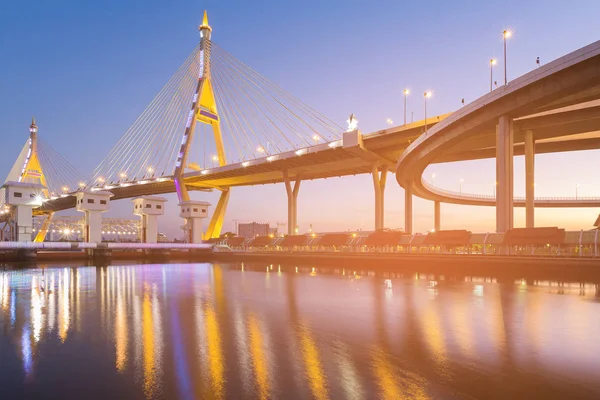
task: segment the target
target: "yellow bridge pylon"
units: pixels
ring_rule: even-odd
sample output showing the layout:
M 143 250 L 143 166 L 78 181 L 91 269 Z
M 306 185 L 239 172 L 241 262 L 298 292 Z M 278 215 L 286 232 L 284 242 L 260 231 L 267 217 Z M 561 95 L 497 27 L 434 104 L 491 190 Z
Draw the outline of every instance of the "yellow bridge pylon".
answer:
M 201 41 L 200 46 L 200 72 L 196 92 L 194 96 L 176 165 L 174 176 L 179 202 L 189 201 L 190 199 L 188 191 L 183 180 L 183 174 L 186 167 L 189 149 L 192 142 L 197 121 L 211 126 L 213 130 L 219 166 L 223 166 L 227 164 L 220 124 L 219 116 L 211 79 L 210 46 L 210 41 L 212 30 L 208 23 L 207 13 L 205 10 L 202 23 L 199 27 Z M 218 238 L 221 232 L 230 192 L 229 188 L 220 188 L 221 195 L 205 234 L 203 239 Z

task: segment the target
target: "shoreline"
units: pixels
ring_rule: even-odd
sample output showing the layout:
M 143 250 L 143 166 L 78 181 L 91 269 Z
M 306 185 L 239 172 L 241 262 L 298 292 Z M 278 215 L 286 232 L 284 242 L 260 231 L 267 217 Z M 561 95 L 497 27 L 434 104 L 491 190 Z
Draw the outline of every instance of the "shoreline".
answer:
M 255 263 L 293 265 L 310 265 L 337 268 L 367 269 L 378 272 L 395 271 L 408 271 L 437 274 L 480 275 L 507 275 L 521 279 L 547 279 L 548 275 L 554 276 L 556 280 L 592 281 L 600 283 L 600 258 L 568 258 L 525 256 L 466 255 L 454 254 L 357 253 L 334 253 L 330 252 L 314 253 L 255 252 L 169 251 L 149 252 L 117 251 L 98 257 L 90 257 L 86 252 L 67 252 L 61 251 L 39 252 L 35 258 L 19 260 L 0 260 L 4 267 L 27 268 L 45 267 L 55 265 L 88 266 L 104 266 L 117 265 L 179 263 Z

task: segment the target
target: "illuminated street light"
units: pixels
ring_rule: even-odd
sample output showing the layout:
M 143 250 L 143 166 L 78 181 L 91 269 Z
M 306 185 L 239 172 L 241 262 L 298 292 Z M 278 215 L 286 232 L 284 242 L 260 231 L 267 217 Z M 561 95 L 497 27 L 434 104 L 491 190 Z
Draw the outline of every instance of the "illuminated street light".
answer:
M 124 173 L 120 173 L 120 177 L 121 179 L 125 179 L 127 177 L 126 173 L 122 172 Z
M 346 121 L 348 125 L 346 133 L 347 132 L 351 132 L 357 130 L 358 122 L 358 121 L 353 113 L 351 113 L 348 120 Z
M 506 45 L 507 39 L 511 37 L 513 33 L 509 30 L 505 29 L 503 32 L 503 36 L 504 54 L 504 69 L 505 85 L 507 85 L 507 56 Z
M 393 120 L 388 118 L 386 121 L 389 125 L 392 125 L 393 124 Z
M 314 136 L 312 137 L 315 142 L 318 143 L 320 139 L 320 136 L 318 134 L 314 134 L 316 135 L 312 135 Z
M 493 89 L 493 66 L 497 64 L 497 60 L 492 58 L 489 62 L 490 66 L 490 93 Z
M 262 146 L 260 146 L 257 148 L 257 152 L 264 153 L 265 150 L 264 149 Z
M 432 91 L 428 91 L 424 92 L 424 104 L 425 120 L 424 118 L 425 126 L 425 132 L 427 132 L 427 99 L 431 97 L 432 95 Z
M 155 170 L 151 167 L 148 167 L 147 172 L 149 173 L 153 173 L 154 171 Z
M 410 93 L 410 91 L 409 89 L 405 89 L 403 90 L 404 100 L 404 125 L 406 125 L 407 119 L 407 98 Z

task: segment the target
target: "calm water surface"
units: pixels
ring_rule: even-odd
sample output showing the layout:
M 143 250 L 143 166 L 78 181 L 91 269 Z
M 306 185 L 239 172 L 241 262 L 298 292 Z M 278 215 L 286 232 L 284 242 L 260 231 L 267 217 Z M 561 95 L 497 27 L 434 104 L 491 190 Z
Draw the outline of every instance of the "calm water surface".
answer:
M 532 281 L 390 273 L 296 266 L 177 264 L 94 267 L 53 267 L 19 270 L 0 269 L 0 399 L 29 398 L 90 399 L 197 398 L 264 399 L 553 399 L 600 398 L 600 291 L 597 284 Z

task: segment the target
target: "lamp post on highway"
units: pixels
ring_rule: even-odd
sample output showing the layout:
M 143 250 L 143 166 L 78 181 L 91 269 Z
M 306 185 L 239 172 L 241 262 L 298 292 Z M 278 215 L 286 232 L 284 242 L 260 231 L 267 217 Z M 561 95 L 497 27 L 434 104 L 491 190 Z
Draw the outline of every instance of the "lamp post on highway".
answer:
M 459 194 L 462 195 L 462 185 L 464 181 L 465 180 L 461 178 L 459 182 L 460 182 L 460 185 Z
M 409 89 L 405 89 L 403 90 L 404 100 L 404 125 L 406 125 L 407 121 L 407 98 L 410 93 L 410 91 Z
M 425 92 L 424 93 L 424 112 L 425 116 L 424 120 L 425 126 L 425 132 L 427 132 L 427 99 L 431 97 L 432 96 L 432 92 L 431 91 L 427 91 Z
M 496 65 L 497 61 L 497 60 L 492 58 L 489 62 L 490 66 L 490 93 L 493 89 L 493 66 Z
M 507 85 L 507 56 L 506 45 L 507 39 L 511 37 L 513 33 L 509 30 L 505 29 L 503 32 L 503 36 L 504 54 L 504 71 L 505 85 Z

